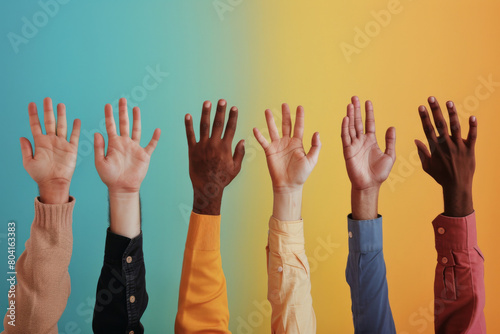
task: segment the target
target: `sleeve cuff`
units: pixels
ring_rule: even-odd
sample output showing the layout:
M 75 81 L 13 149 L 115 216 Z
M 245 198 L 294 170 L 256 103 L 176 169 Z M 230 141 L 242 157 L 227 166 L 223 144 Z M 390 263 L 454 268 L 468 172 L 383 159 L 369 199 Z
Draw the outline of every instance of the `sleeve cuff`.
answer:
M 111 232 L 108 228 L 107 233 L 105 249 L 105 262 L 113 265 L 117 265 L 122 264 L 122 262 L 126 257 L 130 257 L 129 262 L 138 262 L 143 260 L 143 243 L 142 232 L 136 237 L 132 239 Z
M 442 250 L 459 249 L 468 249 L 477 246 L 477 237 L 475 211 L 471 214 L 464 217 L 451 217 L 440 215 L 432 222 L 435 235 L 435 244 L 438 251 Z
M 303 220 L 287 221 L 281 221 L 271 216 L 269 223 L 269 232 L 268 243 L 270 251 L 276 253 L 286 253 L 303 251 L 305 248 L 303 224 Z
M 382 215 L 378 215 L 378 218 L 370 220 L 353 220 L 351 213 L 348 216 L 348 225 L 349 247 L 349 252 L 370 252 L 381 251 L 383 247 Z
M 34 202 L 35 204 L 35 212 L 34 225 L 44 229 L 66 230 L 71 228 L 74 205 L 75 205 L 75 197 L 70 196 L 68 202 L 63 204 L 45 204 L 39 201 L 39 197 L 36 197 Z
M 186 242 L 186 247 L 193 250 L 209 251 L 218 250 L 220 249 L 220 227 L 221 215 L 203 215 L 191 212 L 188 234 Z

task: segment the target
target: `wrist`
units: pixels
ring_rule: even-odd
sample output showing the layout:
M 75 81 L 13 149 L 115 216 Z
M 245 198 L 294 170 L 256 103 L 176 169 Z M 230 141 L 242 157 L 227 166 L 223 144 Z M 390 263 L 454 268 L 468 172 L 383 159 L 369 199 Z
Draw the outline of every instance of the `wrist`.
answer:
M 40 197 L 40 201 L 45 204 L 61 204 L 68 203 L 69 199 L 69 193 L 70 183 L 65 181 L 63 182 L 54 182 L 51 181 L 47 182 L 38 184 Z
M 127 192 L 113 191 L 109 190 L 110 221 L 110 232 L 133 239 L 140 234 L 141 227 L 140 196 L 139 192 Z
M 193 205 L 193 212 L 203 215 L 220 215 L 221 206 L 222 198 L 222 191 L 215 193 L 209 193 L 194 188 Z
M 466 186 L 448 187 L 443 187 L 444 211 L 444 216 L 455 217 L 464 217 L 470 214 L 474 211 L 473 205 L 472 194 L 472 185 L 464 185 Z
M 378 201 L 380 186 L 373 187 L 362 189 L 357 189 L 353 187 L 351 191 L 351 204 L 352 216 L 354 220 L 367 220 L 376 219 L 378 216 Z
M 301 219 L 302 190 L 302 189 L 302 187 L 296 189 L 287 191 L 273 191 L 273 217 L 279 220 L 286 221 L 290 221 L 297 220 Z

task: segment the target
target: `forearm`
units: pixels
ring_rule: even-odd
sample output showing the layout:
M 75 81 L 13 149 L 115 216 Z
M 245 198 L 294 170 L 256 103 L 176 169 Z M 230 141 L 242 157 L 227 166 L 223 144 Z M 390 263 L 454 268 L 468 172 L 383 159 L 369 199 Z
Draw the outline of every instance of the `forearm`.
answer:
M 348 219 L 349 248 L 349 252 L 346 271 L 346 279 L 350 287 L 351 293 L 353 318 L 355 333 L 395 333 L 395 327 L 389 302 L 388 293 L 388 286 L 386 278 L 386 270 L 385 261 L 383 256 L 382 227 L 382 217 L 372 220 L 360 220 Z
M 278 191 L 276 189 L 273 193 L 273 217 L 279 220 L 286 221 L 292 221 L 301 219 L 302 192 L 302 188 L 294 190 L 288 191 Z
M 74 198 L 70 198 L 63 204 L 45 204 L 35 199 L 35 217 L 31 228 L 30 237 L 27 241 L 25 250 L 19 258 L 16 265 L 17 279 L 15 294 L 9 298 L 9 303 L 15 303 L 15 327 L 8 323 L 14 319 L 9 318 L 9 313 L 5 316 L 4 323 L 5 333 L 57 333 L 57 323 L 65 308 L 70 292 L 70 279 L 68 271 L 72 250 L 72 215 L 75 202 Z M 50 304 L 50 313 L 46 310 Z
M 312 303 L 310 269 L 304 247 L 303 220 L 281 221 L 273 215 L 269 221 L 269 232 L 267 252 L 268 266 L 267 270 L 268 276 L 268 299 L 272 307 L 271 324 L 271 333 L 282 334 L 290 332 L 305 333 L 316 333 L 316 318 Z
M 208 215 L 199 215 L 193 211 L 190 221 L 184 256 L 179 296 L 178 310 L 175 323 L 175 332 L 184 334 L 204 332 L 208 330 L 212 333 L 230 333 L 228 329 L 229 315 L 225 277 L 223 271 L 220 250 L 220 216 Z
M 485 298 L 484 271 L 484 259 L 477 243 L 475 213 L 462 217 L 451 217 L 440 215 L 433 222 L 436 249 L 438 256 L 438 261 L 436 266 L 434 290 L 435 300 L 435 327 L 436 333 L 486 333 L 486 326 L 484 314 Z
M 464 217 L 471 214 L 474 211 L 472 197 L 472 185 L 466 185 L 458 184 L 452 187 L 443 187 L 444 211 L 444 215 L 450 217 Z
M 378 207 L 379 187 L 375 187 L 362 190 L 352 188 L 351 193 L 351 206 L 352 218 L 355 220 L 367 220 L 376 219 L 378 215 Z
M 95 334 L 123 333 L 133 331 L 137 334 L 141 334 L 145 332 L 140 320 L 148 304 L 148 295 L 146 289 L 142 234 L 133 239 L 118 235 L 108 230 L 105 251 L 104 262 L 98 282 L 96 292 L 96 301 L 94 309 L 92 328 Z
M 138 236 L 141 231 L 141 220 L 140 197 L 139 192 L 128 193 L 109 190 L 109 195 L 110 227 L 111 232 L 132 239 Z

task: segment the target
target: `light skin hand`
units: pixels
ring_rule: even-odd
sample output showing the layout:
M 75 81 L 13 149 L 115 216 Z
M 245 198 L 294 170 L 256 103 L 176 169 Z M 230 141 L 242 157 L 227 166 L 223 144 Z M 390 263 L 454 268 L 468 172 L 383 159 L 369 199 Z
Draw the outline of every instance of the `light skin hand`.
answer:
M 47 204 L 61 204 L 69 202 L 69 190 L 77 159 L 78 146 L 81 124 L 80 120 L 76 119 L 73 124 L 73 128 L 69 142 L 67 139 L 67 132 L 66 109 L 64 104 L 58 104 L 57 109 L 57 122 L 56 122 L 51 99 L 47 97 L 44 100 L 44 119 L 46 134 L 43 134 L 38 116 L 37 108 L 35 103 L 30 103 L 28 107 L 30 124 L 35 146 L 35 151 L 34 156 L 31 142 L 25 137 L 20 138 L 20 142 L 23 159 L 23 164 L 26 170 L 33 179 L 38 185 L 40 193 L 40 202 Z
M 461 217 L 469 215 L 474 211 L 472 197 L 472 185 L 475 168 L 475 146 L 477 135 L 477 119 L 472 115 L 469 120 L 469 132 L 466 139 L 462 139 L 460 123 L 454 103 L 450 101 L 446 102 L 450 123 L 451 136 L 447 124 L 437 100 L 431 96 L 428 100 L 439 137 L 438 137 L 432 124 L 427 109 L 423 105 L 419 107 L 419 113 L 422 123 L 423 129 L 429 143 L 430 151 L 422 141 L 415 140 L 424 171 L 434 178 L 443 188 L 444 206 L 444 215 L 454 217 Z
M 141 116 L 139 107 L 133 107 L 133 119 L 132 136 L 130 136 L 130 128 L 127 107 L 127 101 L 124 97 L 119 102 L 119 120 L 120 134 L 118 136 L 113 114 L 112 106 L 108 103 L 105 107 L 105 118 L 108 137 L 108 146 L 107 153 L 104 152 L 105 148 L 104 138 L 100 133 L 96 133 L 94 139 L 95 163 L 99 176 L 108 188 L 110 204 L 110 230 L 115 233 L 129 238 L 133 238 L 140 234 L 140 204 L 139 193 L 141 184 L 147 173 L 151 157 L 160 138 L 161 130 L 156 128 L 148 145 L 144 148 L 140 146 L 141 132 Z
M 203 104 L 200 125 L 200 139 L 197 143 L 193 127 L 193 120 L 190 114 L 185 115 L 185 124 L 189 153 L 189 172 L 194 191 L 193 212 L 205 215 L 219 215 L 224 188 L 235 178 L 240 171 L 245 152 L 244 145 L 244 140 L 240 140 L 232 154 L 232 144 L 237 124 L 238 110 L 235 106 L 231 108 L 223 137 L 221 137 L 224 129 L 225 116 L 227 104 L 222 98 L 218 103 L 211 136 L 210 135 L 210 124 L 211 102 L 206 100 Z
M 314 168 L 318 160 L 321 144 L 318 131 L 313 134 L 310 151 L 306 154 L 303 145 L 304 119 L 304 111 L 303 107 L 299 106 L 296 112 L 296 118 L 292 136 L 292 124 L 290 110 L 288 104 L 282 104 L 282 137 L 280 137 L 271 110 L 266 110 L 265 114 L 271 142 L 268 142 L 257 128 L 253 128 L 255 137 L 265 151 L 268 167 L 272 181 L 274 198 L 273 211 L 273 215 L 276 219 L 283 220 L 296 220 L 301 219 L 301 206 L 303 185 Z
M 361 106 L 358 96 L 353 96 L 350 103 L 347 107 L 347 115 L 342 122 L 341 136 L 342 140 L 344 156 L 348 175 L 352 185 L 351 194 L 352 218 L 358 220 L 366 220 L 378 218 L 378 196 L 380 187 L 389 175 L 396 158 L 395 147 L 396 135 L 395 128 L 391 127 L 386 131 L 386 147 L 385 152 L 382 152 L 378 145 L 375 130 L 375 122 L 373 106 L 370 100 L 365 102 L 365 109 L 366 117 L 364 130 L 361 113 Z

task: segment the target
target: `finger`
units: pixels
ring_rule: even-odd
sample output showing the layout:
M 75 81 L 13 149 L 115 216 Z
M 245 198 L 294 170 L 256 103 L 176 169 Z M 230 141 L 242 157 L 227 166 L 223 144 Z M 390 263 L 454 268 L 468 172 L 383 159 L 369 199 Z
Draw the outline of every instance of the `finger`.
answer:
M 393 162 L 396 158 L 396 149 L 395 151 L 396 143 L 396 131 L 394 127 L 390 127 L 386 132 L 385 138 L 386 144 L 385 154 L 389 155 L 393 160 Z
M 218 103 L 216 110 L 216 114 L 214 118 L 214 121 L 212 131 L 211 138 L 216 138 L 220 139 L 221 137 L 224 126 L 225 120 L 225 115 L 227 103 L 224 99 L 220 99 Z
M 294 128 L 294 132 L 293 137 L 297 138 L 301 140 L 303 139 L 304 127 L 304 121 L 305 115 L 304 109 L 302 106 L 298 106 L 296 111 L 296 115 Z
M 321 147 L 321 143 L 320 139 L 319 132 L 315 132 L 312 138 L 311 145 L 312 145 L 307 155 L 308 160 L 314 165 L 317 163 Z
M 284 103 L 282 105 L 282 133 L 283 137 L 289 137 L 291 132 L 291 115 L 290 110 L 288 104 Z
M 191 115 L 190 114 L 186 114 L 185 119 L 186 136 L 187 136 L 188 147 L 190 148 L 196 144 L 196 139 L 193 127 L 193 120 Z
M 474 148 L 476 142 L 477 136 L 477 125 L 478 127 L 477 119 L 475 116 L 471 116 L 469 120 L 469 131 L 467 139 L 467 145 L 472 148 Z
M 367 100 L 365 103 L 365 107 L 366 117 L 365 123 L 366 133 L 371 133 L 375 134 L 376 129 L 375 126 L 374 109 L 371 101 Z
M 241 169 L 242 163 L 243 158 L 245 154 L 245 142 L 244 140 L 240 140 L 236 146 L 235 149 L 233 157 L 234 169 L 237 175 Z
M 349 133 L 349 117 L 345 116 L 342 121 L 341 132 L 341 136 L 343 147 L 346 147 L 350 145 L 351 143 L 351 137 Z
M 264 150 L 266 150 L 270 144 L 268 142 L 264 136 L 262 134 L 257 128 L 253 128 L 253 132 L 256 139 Z
M 66 112 L 66 108 L 64 104 L 61 103 L 57 105 L 57 136 L 67 139 L 67 125 Z
M 34 137 L 38 135 L 42 134 L 41 125 L 38 116 L 37 108 L 35 103 L 31 102 L 28 107 L 30 125 L 33 136 Z
M 109 138 L 110 138 L 117 135 L 115 122 L 114 119 L 113 112 L 111 104 L 106 104 L 105 107 L 105 120 L 107 133 Z
M 351 140 L 357 138 L 356 131 L 354 124 L 354 106 L 352 103 L 347 105 L 347 112 L 348 124 L 349 134 L 351 138 Z
M 268 109 L 266 109 L 265 114 L 265 116 L 268 128 L 271 141 L 279 140 L 280 139 L 278 130 L 276 126 L 272 112 Z
M 104 150 L 105 148 L 105 144 L 103 136 L 99 133 L 96 132 L 94 135 L 94 151 L 95 163 L 102 162 L 105 158 L 105 154 Z
M 452 101 L 448 101 L 446 104 L 449 116 L 450 122 L 450 126 L 452 137 L 453 139 L 458 140 L 462 140 L 460 123 L 456 109 L 455 105 Z
M 205 101 L 203 105 L 202 112 L 202 114 L 200 124 L 200 140 L 207 139 L 208 139 L 209 135 L 210 122 L 211 102 L 209 101 Z
M 133 110 L 133 121 L 132 136 L 132 140 L 133 140 L 139 144 L 141 139 L 141 117 L 140 108 L 138 107 L 134 107 Z
M 354 95 L 351 99 L 351 101 L 354 107 L 354 126 L 356 131 L 356 135 L 359 136 L 363 134 L 363 127 L 361 111 L 361 105 L 358 97 Z
M 146 146 L 145 151 L 151 156 L 155 149 L 156 149 L 159 139 L 160 139 L 161 132 L 162 131 L 158 128 L 154 130 L 153 136 L 148 145 Z
M 127 100 L 124 98 L 120 98 L 119 103 L 119 120 L 120 132 L 120 136 L 129 136 L 129 120 L 127 108 Z
M 429 167 L 431 156 L 431 155 L 425 144 L 423 143 L 419 140 L 415 140 L 415 143 L 417 147 L 419 157 L 421 161 L 423 170 L 427 172 Z
M 78 147 L 79 140 L 81 128 L 81 122 L 79 119 L 75 119 L 73 123 L 73 127 L 72 132 L 70 138 L 70 143 Z
M 56 130 L 56 126 L 54 113 L 52 104 L 52 100 L 48 97 L 44 99 L 44 122 L 45 126 L 46 134 L 55 134 Z
M 25 165 L 30 162 L 33 158 L 33 151 L 32 146 L 30 142 L 27 138 L 23 137 L 21 139 L 20 137 L 20 142 L 22 157 L 23 161 L 23 165 Z
M 236 130 L 238 115 L 238 108 L 233 106 L 230 110 L 229 116 L 224 135 L 223 140 L 227 141 L 231 143 L 234 137 L 235 132 Z
M 438 103 L 434 96 L 432 96 L 428 98 L 428 102 L 431 108 L 435 125 L 438 132 L 440 136 L 449 136 L 448 131 L 447 124 L 443 116 L 442 112 Z
M 424 132 L 431 148 L 431 149 L 436 145 L 437 141 L 437 139 L 434 128 L 432 124 L 427 110 L 425 106 L 421 105 L 419 108 L 419 113 L 421 120 Z

